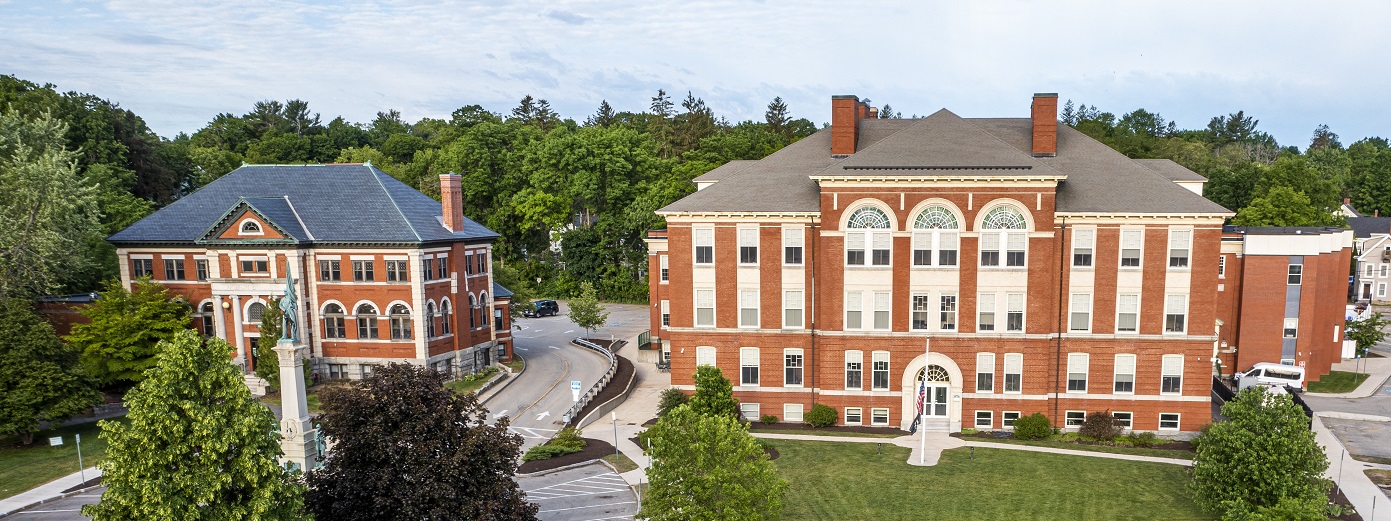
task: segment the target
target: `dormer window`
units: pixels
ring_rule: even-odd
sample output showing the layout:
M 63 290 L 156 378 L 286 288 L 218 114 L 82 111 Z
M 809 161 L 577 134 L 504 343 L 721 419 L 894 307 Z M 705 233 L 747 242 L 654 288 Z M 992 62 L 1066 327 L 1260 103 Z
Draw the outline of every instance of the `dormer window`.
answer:
M 260 224 L 254 220 L 250 219 L 245 219 L 241 224 L 239 229 L 241 235 L 262 235 L 263 232 Z

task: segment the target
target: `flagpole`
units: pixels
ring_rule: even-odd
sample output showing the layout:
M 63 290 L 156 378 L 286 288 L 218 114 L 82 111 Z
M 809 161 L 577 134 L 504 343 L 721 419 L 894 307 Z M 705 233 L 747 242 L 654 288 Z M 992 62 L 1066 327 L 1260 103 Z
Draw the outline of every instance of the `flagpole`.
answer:
M 920 456 L 920 465 L 925 464 L 926 440 L 926 413 L 927 399 L 925 387 L 926 370 L 930 353 L 930 338 L 925 339 L 924 364 L 924 377 L 921 383 L 918 391 L 921 404 L 920 406 L 919 433 L 921 437 Z

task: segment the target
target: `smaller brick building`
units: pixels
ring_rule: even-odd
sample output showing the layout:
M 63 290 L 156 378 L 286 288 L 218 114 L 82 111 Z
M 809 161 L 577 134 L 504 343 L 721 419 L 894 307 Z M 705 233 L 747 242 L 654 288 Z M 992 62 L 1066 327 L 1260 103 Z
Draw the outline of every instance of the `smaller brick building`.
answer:
M 1226 227 L 1223 232 L 1218 277 L 1218 342 L 1215 348 L 1218 374 L 1226 378 L 1259 362 L 1281 363 L 1306 367 L 1307 381 L 1316 381 L 1331 370 L 1331 365 L 1341 360 L 1347 284 L 1353 248 L 1353 231 L 1348 229 L 1295 227 Z

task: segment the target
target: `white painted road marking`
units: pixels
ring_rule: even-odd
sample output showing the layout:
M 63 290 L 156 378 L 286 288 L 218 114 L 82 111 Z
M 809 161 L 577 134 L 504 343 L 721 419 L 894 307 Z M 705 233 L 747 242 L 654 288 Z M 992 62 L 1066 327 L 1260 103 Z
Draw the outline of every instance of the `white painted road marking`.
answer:
M 572 330 L 568 330 L 564 333 L 566 334 L 569 334 L 574 332 L 573 328 Z
M 554 349 L 560 349 L 559 347 L 555 346 L 548 346 L 549 348 Z
M 551 414 L 548 410 L 538 414 L 536 420 L 539 421 L 543 419 Z
M 494 414 L 494 418 L 499 418 L 505 416 L 505 414 L 510 410 L 502 410 L 502 411 L 495 413 Z

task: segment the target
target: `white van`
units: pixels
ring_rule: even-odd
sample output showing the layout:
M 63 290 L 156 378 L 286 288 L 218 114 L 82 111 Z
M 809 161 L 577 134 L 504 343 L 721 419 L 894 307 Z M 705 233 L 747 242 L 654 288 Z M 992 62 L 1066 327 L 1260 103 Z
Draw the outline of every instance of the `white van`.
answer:
M 1305 375 L 1305 368 L 1294 366 L 1263 362 L 1255 364 L 1249 371 L 1235 375 L 1238 383 L 1238 390 L 1254 386 L 1281 387 L 1288 386 L 1301 391 L 1304 387 Z

